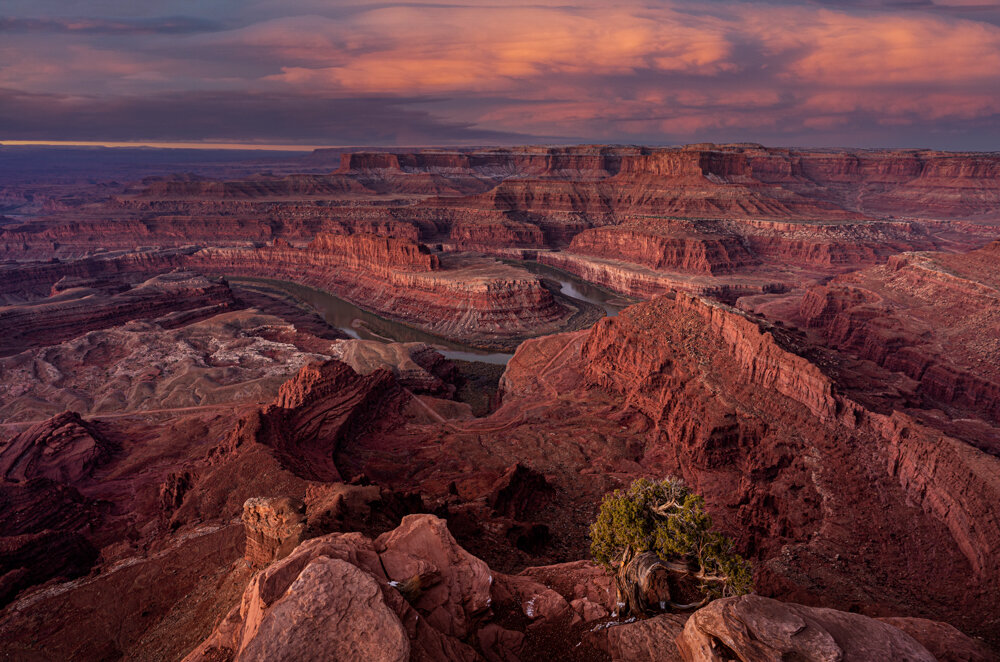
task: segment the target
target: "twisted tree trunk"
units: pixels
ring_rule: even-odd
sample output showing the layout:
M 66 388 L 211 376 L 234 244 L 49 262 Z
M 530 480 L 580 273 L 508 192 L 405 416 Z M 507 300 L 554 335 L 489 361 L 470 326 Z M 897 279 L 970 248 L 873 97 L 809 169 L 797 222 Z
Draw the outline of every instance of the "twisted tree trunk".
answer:
M 711 601 L 709 596 L 698 602 L 687 604 L 679 604 L 672 600 L 669 581 L 669 572 L 678 572 L 693 575 L 689 565 L 680 563 L 665 561 L 652 551 L 634 555 L 628 548 L 622 555 L 615 578 L 619 618 L 626 618 L 630 616 L 641 618 L 667 611 L 685 611 L 699 608 Z
M 624 558 L 615 577 L 620 618 L 631 616 L 641 617 L 665 611 L 668 605 L 672 605 L 669 584 L 669 566 L 653 552 L 645 552 L 628 559 Z

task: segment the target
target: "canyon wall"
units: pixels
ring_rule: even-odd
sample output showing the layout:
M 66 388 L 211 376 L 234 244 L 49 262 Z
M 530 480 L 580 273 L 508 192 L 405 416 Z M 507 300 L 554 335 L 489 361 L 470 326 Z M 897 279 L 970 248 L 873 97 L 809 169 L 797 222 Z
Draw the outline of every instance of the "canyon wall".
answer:
M 857 268 L 886 261 L 893 254 L 907 250 L 936 248 L 947 243 L 951 249 L 961 246 L 935 236 L 929 229 L 916 222 L 819 223 L 765 220 L 730 220 L 644 219 L 580 231 L 562 253 L 540 253 L 538 259 L 627 294 L 644 298 L 674 289 L 715 296 L 731 302 L 735 296 L 804 287 Z M 985 240 L 974 236 L 964 239 L 972 247 Z
M 353 233 L 372 234 L 416 240 L 420 234 L 419 225 L 395 220 L 389 212 L 344 215 L 325 207 L 298 204 L 226 202 L 195 202 L 169 206 L 169 211 L 182 213 L 158 214 L 150 218 L 134 218 L 130 212 L 116 211 L 110 219 L 90 220 L 69 220 L 55 219 L 9 226 L 0 233 L 0 254 L 8 259 L 47 259 L 54 256 L 69 258 L 85 256 L 106 251 L 134 251 L 143 248 L 174 248 L 211 245 L 250 246 L 270 242 L 278 237 L 299 243 L 310 241 L 319 233 L 349 234 Z
M 588 381 L 621 394 L 626 404 L 646 413 L 677 455 L 678 466 L 699 491 L 733 504 L 733 498 L 718 475 L 740 467 L 740 491 L 750 490 L 740 503 L 763 497 L 756 490 L 771 491 L 779 513 L 788 513 L 789 523 L 809 512 L 822 513 L 821 520 L 848 504 L 862 508 L 849 490 L 871 490 L 844 474 L 834 477 L 841 462 L 855 463 L 853 471 L 882 483 L 883 507 L 899 511 L 879 515 L 865 505 L 866 515 L 855 514 L 859 519 L 894 517 L 916 528 L 904 502 L 911 500 L 944 525 L 980 581 L 995 588 L 1000 582 L 1000 566 L 993 551 L 1000 545 L 1000 522 L 989 506 L 1000 494 L 1000 460 L 963 442 L 926 427 L 904 413 L 872 411 L 859 403 L 817 364 L 798 353 L 809 349 L 795 336 L 723 305 L 680 293 L 674 300 L 663 298 L 637 306 L 597 324 L 583 349 Z M 775 462 L 767 484 L 742 483 L 760 462 Z M 798 473 L 803 472 L 817 491 L 811 504 Z M 884 478 L 891 476 L 904 491 L 893 496 Z M 789 492 L 787 480 L 800 484 Z M 884 499 L 902 499 L 890 507 Z
M 578 313 L 554 298 L 536 276 L 487 258 L 448 257 L 447 264 L 421 244 L 406 239 L 359 234 L 349 235 L 321 234 L 306 246 L 299 249 L 280 239 L 262 248 L 219 247 L 180 251 L 157 251 L 47 263 L 15 263 L 2 266 L 1 300 L 12 302 L 42 298 L 52 287 L 96 286 L 109 281 L 119 288 L 123 278 L 134 281 L 179 267 L 219 276 L 247 276 L 291 281 L 328 291 L 377 314 L 418 327 L 433 334 L 475 344 L 505 347 L 519 339 L 563 328 Z
M 998 155 L 914 151 L 800 151 L 748 145 L 703 145 L 679 148 L 579 147 L 359 153 L 343 154 L 340 168 L 330 173 L 277 176 L 264 174 L 231 181 L 182 176 L 154 178 L 102 202 L 64 206 L 26 225 L 4 225 L 0 237 L 0 250 L 9 257 L 59 253 L 78 255 L 98 247 L 132 249 L 138 246 L 181 246 L 185 242 L 235 245 L 281 238 L 305 242 L 320 232 L 367 232 L 471 246 L 505 242 L 520 246 L 565 248 L 580 231 L 639 220 L 664 221 L 680 218 L 697 221 L 727 219 L 740 222 L 785 221 L 795 224 L 864 224 L 889 217 L 927 219 L 928 224 L 965 219 L 996 226 L 1000 188 L 997 184 Z M 881 260 L 889 253 L 868 242 L 858 251 L 834 235 L 826 248 L 772 239 L 750 248 L 764 256 L 769 250 L 836 265 L 852 259 Z M 934 246 L 909 244 L 895 250 L 928 249 Z
M 305 248 L 299 249 L 280 243 L 260 249 L 208 248 L 191 255 L 187 263 L 192 268 L 209 273 L 282 279 L 320 288 L 386 317 L 407 323 L 435 334 L 472 343 L 495 344 L 557 328 L 568 320 L 573 313 L 556 300 L 535 276 L 488 259 L 454 259 L 443 269 L 438 257 L 414 242 L 357 235 L 321 235 Z
M 728 273 L 740 268 L 761 263 L 743 245 L 738 236 L 700 232 L 696 229 L 677 228 L 673 230 L 668 224 L 656 224 L 648 223 L 641 226 L 626 225 L 593 229 L 579 233 L 573 239 L 568 250 L 573 253 L 611 258 L 642 265 L 654 270 L 709 274 Z
M 145 276 L 168 271 L 182 266 L 187 255 L 194 251 L 149 251 L 63 261 L 56 259 L 45 262 L 25 262 L 0 264 L 0 302 L 13 303 L 41 298 L 70 287 L 108 285 L 114 287 L 119 287 L 130 282 L 137 282 Z
M 226 311 L 235 305 L 233 294 L 225 283 L 188 272 L 174 272 L 154 277 L 134 287 L 111 293 L 89 288 L 75 288 L 31 304 L 16 306 L 0 307 L 0 357 L 15 354 L 29 348 L 55 344 L 91 331 L 137 319 L 155 320 L 165 327 L 188 323 Z
M 955 408 L 1000 423 L 1000 372 L 994 360 L 1000 350 L 1000 284 L 995 267 L 1000 263 L 1000 241 L 985 248 L 965 254 L 906 253 L 889 258 L 887 264 L 838 277 L 829 284 L 809 290 L 801 300 L 799 312 L 805 326 L 819 333 L 824 342 L 840 351 L 872 361 L 892 371 L 902 373 L 919 383 L 918 394 L 926 398 L 929 405 Z
M 708 275 L 677 272 L 659 272 L 634 264 L 601 257 L 593 257 L 566 252 L 539 252 L 536 257 L 540 263 L 555 267 L 613 291 L 637 298 L 646 299 L 678 291 L 686 291 L 727 301 L 733 301 L 741 296 L 782 291 L 787 289 L 788 278 L 777 274 L 753 274 L 736 278 L 716 278 Z

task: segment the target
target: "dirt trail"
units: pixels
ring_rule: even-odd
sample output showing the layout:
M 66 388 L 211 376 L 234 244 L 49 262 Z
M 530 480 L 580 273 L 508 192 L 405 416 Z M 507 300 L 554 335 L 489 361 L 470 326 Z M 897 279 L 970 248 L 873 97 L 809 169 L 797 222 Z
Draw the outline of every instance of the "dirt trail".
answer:
M 236 410 L 242 407 L 252 406 L 261 404 L 253 402 L 244 402 L 240 403 L 230 403 L 174 408 L 164 408 L 132 411 L 110 414 L 84 414 L 80 417 L 89 421 L 95 421 L 142 416 L 153 414 L 188 412 L 196 411 L 226 409 Z M 0 428 L 19 427 L 17 426 L 27 427 L 48 420 L 48 418 L 32 420 L 0 423 Z

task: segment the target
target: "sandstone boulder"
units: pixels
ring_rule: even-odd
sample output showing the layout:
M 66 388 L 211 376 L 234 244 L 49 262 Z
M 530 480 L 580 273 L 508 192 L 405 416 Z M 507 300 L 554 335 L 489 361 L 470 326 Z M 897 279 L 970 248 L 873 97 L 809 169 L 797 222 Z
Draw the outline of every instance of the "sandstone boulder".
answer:
M 568 626 L 572 620 L 578 620 L 578 616 L 565 599 L 557 592 L 525 576 L 516 576 L 498 575 L 494 590 L 494 594 L 498 602 L 508 602 L 531 623 L 530 628 L 536 628 L 540 626 Z
M 471 646 L 453 637 L 447 636 L 432 626 L 409 603 L 399 591 L 384 591 L 387 602 L 397 614 L 407 633 L 410 643 L 411 662 L 437 662 L 445 659 L 451 662 L 482 662 L 482 656 Z
M 254 576 L 245 590 L 241 602 L 187 658 L 188 662 L 227 660 L 299 659 L 396 660 L 477 662 L 483 658 L 465 640 L 488 615 L 493 577 L 487 565 L 458 546 L 448 531 L 444 521 L 430 515 L 407 516 L 398 528 L 374 541 L 359 533 L 335 533 L 304 541 L 286 557 L 273 563 Z M 511 650 L 517 647 L 513 634 L 493 633 Z
M 445 521 L 431 515 L 409 515 L 403 519 L 398 529 L 378 537 L 374 546 L 381 556 L 389 579 L 395 582 L 406 582 L 416 575 L 425 576 L 436 574 L 439 578 L 433 585 L 422 589 L 413 604 L 435 628 L 448 635 L 463 638 L 471 632 L 478 617 L 484 614 L 491 604 L 492 573 L 486 564 L 460 547 L 449 531 Z
M 949 624 L 920 618 L 888 617 L 876 619 L 900 629 L 916 640 L 935 656 L 939 662 L 995 662 L 999 657 L 994 654 L 981 643 L 967 636 Z
M 604 607 L 586 598 L 580 598 L 570 602 L 570 605 L 584 623 L 588 623 L 608 617 L 609 613 Z
M 532 579 L 556 591 L 568 601 L 584 600 L 609 612 L 615 609 L 613 577 L 604 569 L 591 561 L 577 561 L 546 566 L 538 566 L 526 568 L 521 575 Z
M 857 614 L 782 602 L 754 595 L 716 600 L 694 613 L 688 620 L 676 643 L 682 657 L 686 662 L 720 662 L 734 660 L 745 662 L 777 662 L 794 659 L 821 662 L 865 662 L 875 660 L 891 660 L 899 662 L 934 662 L 935 658 L 927 649 L 903 631 L 880 621 Z
M 598 626 L 586 635 L 587 642 L 608 654 L 613 662 L 679 662 L 681 658 L 675 640 L 682 631 L 688 616 L 677 614 L 663 614 L 652 618 L 607 626 Z
M 351 600 L 347 587 L 367 591 L 368 583 L 339 566 L 325 567 L 323 560 L 335 560 L 356 568 L 373 582 L 385 581 L 371 541 L 359 533 L 330 535 L 305 541 L 286 557 L 269 565 L 252 578 L 243 593 L 242 600 L 215 629 L 209 637 L 184 658 L 186 662 L 216 662 L 220 660 L 241 660 L 242 651 L 252 643 L 265 621 L 271 622 L 264 634 L 274 640 L 282 632 L 293 632 L 307 640 L 313 636 L 301 634 L 309 628 L 308 622 L 298 622 L 300 607 L 314 601 L 339 610 L 340 600 Z M 295 596 L 279 613 L 282 619 L 271 618 L 272 608 L 292 593 L 291 588 L 299 580 L 306 568 L 318 560 L 322 564 L 309 573 L 303 581 L 296 585 Z M 340 590 L 327 582 L 337 578 L 346 582 L 339 596 L 325 595 Z M 267 651 L 271 645 L 263 640 L 251 650 Z M 364 603 L 366 607 L 378 612 L 377 600 L 371 599 Z M 309 592 L 319 593 L 315 598 L 305 596 Z
M 237 659 L 241 662 L 298 662 L 338 660 L 364 660 L 368 662 L 406 662 L 410 655 L 410 647 L 406 632 L 395 613 L 389 607 L 376 580 L 352 564 L 327 557 L 318 557 L 309 563 L 287 589 L 284 595 L 269 607 L 254 631 L 245 633 L 245 643 Z

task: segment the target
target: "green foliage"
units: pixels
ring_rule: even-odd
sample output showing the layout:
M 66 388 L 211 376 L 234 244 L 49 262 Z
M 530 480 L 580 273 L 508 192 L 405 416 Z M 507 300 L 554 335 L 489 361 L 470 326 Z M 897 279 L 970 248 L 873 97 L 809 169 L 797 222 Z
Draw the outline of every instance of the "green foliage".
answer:
M 660 504 L 685 499 L 690 493 L 680 480 L 669 480 L 657 482 L 646 479 L 638 479 L 625 491 L 618 490 L 605 496 L 597 519 L 591 528 L 591 553 L 598 562 L 606 566 L 611 566 L 615 559 L 627 548 L 636 553 L 655 550 L 657 543 L 656 537 L 658 521 L 651 511 Z
M 735 552 L 732 541 L 722 534 L 711 530 L 713 525 L 711 517 L 704 511 L 704 498 L 690 491 L 680 479 L 668 478 L 661 481 L 638 479 L 625 491 L 619 490 L 604 496 L 597 519 L 591 527 L 591 552 L 596 561 L 609 568 L 615 568 L 636 554 L 651 550 L 666 561 L 675 561 L 697 565 L 697 575 L 703 582 L 703 590 L 712 597 L 744 594 L 753 590 L 751 565 Z
M 419 574 L 395 585 L 393 585 L 408 602 L 413 603 L 419 598 L 423 591 L 423 583 Z

